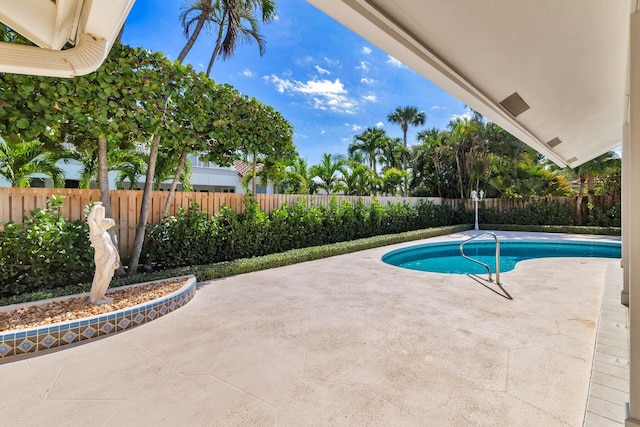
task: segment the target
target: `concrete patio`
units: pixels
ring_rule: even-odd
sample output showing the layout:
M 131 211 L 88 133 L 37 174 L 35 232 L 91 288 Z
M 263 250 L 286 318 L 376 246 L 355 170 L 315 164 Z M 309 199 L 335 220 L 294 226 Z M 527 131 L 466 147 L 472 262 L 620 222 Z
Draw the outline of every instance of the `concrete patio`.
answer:
M 0 365 L 0 425 L 97 425 L 320 426 L 573 426 L 590 425 L 615 425 L 624 401 L 602 412 L 597 402 L 625 398 L 611 389 L 624 381 L 624 363 L 618 368 L 613 358 L 624 359 L 625 311 L 614 306 L 615 286 L 621 286 L 620 261 L 608 259 L 543 259 L 521 262 L 514 271 L 502 274 L 502 280 L 513 301 L 503 297 L 500 288 L 484 286 L 466 275 L 447 275 L 404 270 L 384 264 L 380 258 L 388 250 L 417 243 L 413 242 L 202 283 L 194 299 L 176 312 L 132 330 L 89 343 Z M 600 332 L 598 343 L 600 354 L 593 355 L 606 282 L 611 308 L 604 309 L 622 332 Z M 464 239 L 472 232 L 428 240 Z M 499 233 L 505 236 L 528 237 L 526 233 Z M 535 234 L 541 238 L 559 238 L 555 235 Z M 590 413 L 585 411 L 591 389 Z M 593 366 L 596 386 L 590 385 Z

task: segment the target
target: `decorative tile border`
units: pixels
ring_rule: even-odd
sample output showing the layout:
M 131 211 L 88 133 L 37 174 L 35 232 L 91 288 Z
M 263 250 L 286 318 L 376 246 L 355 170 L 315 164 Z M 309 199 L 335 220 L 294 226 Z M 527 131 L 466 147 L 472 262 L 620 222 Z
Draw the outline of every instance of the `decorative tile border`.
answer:
M 95 338 L 129 329 L 151 321 L 163 316 L 183 306 L 194 297 L 196 289 L 196 278 L 191 275 L 183 278 L 187 281 L 183 287 L 172 293 L 151 301 L 131 307 L 91 317 L 21 330 L 15 330 L 0 334 L 0 361 L 19 355 L 41 351 Z M 113 289 L 124 289 L 148 284 L 154 282 L 147 282 Z M 65 298 L 77 297 L 80 295 L 74 295 Z

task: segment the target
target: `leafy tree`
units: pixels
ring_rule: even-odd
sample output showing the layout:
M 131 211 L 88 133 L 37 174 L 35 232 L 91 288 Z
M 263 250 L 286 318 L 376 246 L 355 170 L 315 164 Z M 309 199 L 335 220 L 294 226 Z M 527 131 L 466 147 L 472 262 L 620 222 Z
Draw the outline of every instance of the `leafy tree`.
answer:
M 279 113 L 272 108 L 259 102 L 254 98 L 243 97 L 234 108 L 238 108 L 235 117 L 228 118 L 226 124 L 229 137 L 238 142 L 238 151 L 252 161 L 252 194 L 255 194 L 257 171 L 257 165 L 259 161 L 266 163 L 285 158 L 292 158 L 298 155 L 292 141 L 293 129 L 290 123 Z

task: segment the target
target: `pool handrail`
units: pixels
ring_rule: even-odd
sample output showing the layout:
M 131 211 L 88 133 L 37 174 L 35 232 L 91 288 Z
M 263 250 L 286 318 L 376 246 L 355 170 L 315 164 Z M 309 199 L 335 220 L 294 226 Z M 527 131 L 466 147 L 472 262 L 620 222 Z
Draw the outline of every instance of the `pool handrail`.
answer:
M 483 232 L 468 239 L 460 243 L 460 250 L 462 257 L 483 266 L 487 269 L 490 282 L 493 282 L 492 277 L 492 273 L 489 265 L 468 256 L 464 253 L 464 245 L 469 242 L 482 236 L 489 235 L 493 237 L 496 243 L 496 284 L 500 285 L 500 241 L 498 237 L 495 233 L 491 232 Z

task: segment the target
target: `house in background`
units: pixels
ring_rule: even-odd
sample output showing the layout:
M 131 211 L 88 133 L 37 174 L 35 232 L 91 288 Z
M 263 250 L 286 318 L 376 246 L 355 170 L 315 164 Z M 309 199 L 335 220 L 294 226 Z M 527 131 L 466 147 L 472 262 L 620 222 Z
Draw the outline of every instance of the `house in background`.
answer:
M 192 165 L 191 183 L 195 192 L 245 193 L 246 189 L 240 184 L 244 175 L 251 174 L 251 165 L 245 162 L 236 159 L 231 167 L 223 167 L 210 162 L 202 162 L 195 154 L 188 157 Z M 78 188 L 81 166 L 79 162 L 72 160 L 65 163 L 59 161 L 58 166 L 63 169 L 66 179 L 65 188 Z M 33 174 L 31 181 L 31 187 L 38 188 L 53 188 L 53 182 L 43 174 Z M 256 194 L 273 194 L 273 185 L 270 181 L 264 186 L 259 177 L 256 187 Z M 109 189 L 116 189 L 117 172 L 109 172 Z M 171 185 L 171 180 L 161 183 L 160 191 L 168 191 Z M 0 187 L 9 187 L 10 183 L 0 175 Z M 125 181 L 124 189 L 129 189 L 128 181 Z M 180 182 L 176 190 L 182 191 Z M 142 188 L 143 182 L 137 187 Z M 252 184 L 249 180 L 249 189 Z M 96 188 L 94 183 L 91 188 Z

